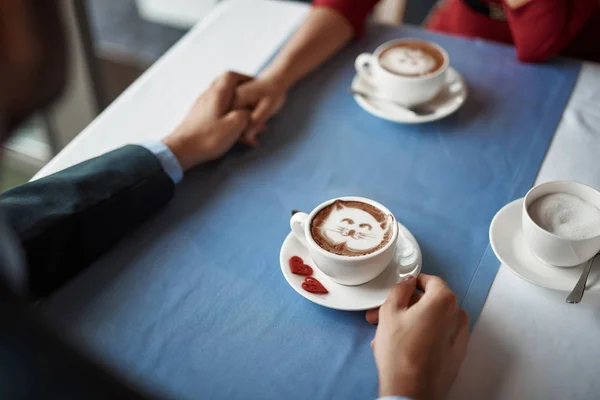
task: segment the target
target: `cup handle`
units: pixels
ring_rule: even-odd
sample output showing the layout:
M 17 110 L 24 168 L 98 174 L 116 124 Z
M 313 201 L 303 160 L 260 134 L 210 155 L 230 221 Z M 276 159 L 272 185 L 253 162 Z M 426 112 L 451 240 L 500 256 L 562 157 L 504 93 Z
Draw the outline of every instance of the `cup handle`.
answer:
M 373 78 L 372 69 L 372 63 L 373 55 L 369 53 L 362 53 L 356 58 L 355 63 L 355 68 L 358 74 L 365 80 L 372 85 Z
M 305 234 L 305 227 L 308 220 L 308 214 L 301 212 L 297 212 L 291 217 L 290 222 L 290 227 L 292 232 L 301 243 L 307 248 L 307 244 Z

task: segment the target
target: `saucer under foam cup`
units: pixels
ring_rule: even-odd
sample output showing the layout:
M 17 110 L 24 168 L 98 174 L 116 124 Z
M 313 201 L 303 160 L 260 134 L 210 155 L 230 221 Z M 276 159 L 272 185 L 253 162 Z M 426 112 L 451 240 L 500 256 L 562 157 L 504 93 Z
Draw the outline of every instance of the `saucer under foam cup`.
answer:
M 573 195 L 600 208 L 600 192 L 593 188 L 582 183 L 571 181 L 553 181 L 534 186 L 525 196 L 522 209 L 522 225 L 525 241 L 534 255 L 541 261 L 552 266 L 565 267 L 575 267 L 587 261 L 600 251 L 600 235 L 581 239 L 572 239 L 558 236 L 543 229 L 532 220 L 527 208 L 536 200 L 545 195 L 557 193 L 564 193 Z

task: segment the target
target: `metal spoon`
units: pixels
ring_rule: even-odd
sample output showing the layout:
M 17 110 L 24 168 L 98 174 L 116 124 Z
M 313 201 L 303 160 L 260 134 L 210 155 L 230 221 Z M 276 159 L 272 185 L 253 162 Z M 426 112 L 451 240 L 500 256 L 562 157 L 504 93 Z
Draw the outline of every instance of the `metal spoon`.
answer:
M 376 97 L 368 93 L 352 88 L 348 89 L 352 94 L 361 96 L 366 99 L 370 99 L 389 103 L 401 108 L 417 116 L 425 116 L 430 115 L 436 112 L 436 109 L 426 104 L 424 104 L 413 106 L 408 106 L 402 103 L 395 101 L 387 99 Z
M 595 260 L 598 255 L 597 253 L 591 260 L 589 260 L 573 290 L 566 299 L 566 303 L 576 304 L 580 302 L 583 296 L 585 289 L 588 277 Z

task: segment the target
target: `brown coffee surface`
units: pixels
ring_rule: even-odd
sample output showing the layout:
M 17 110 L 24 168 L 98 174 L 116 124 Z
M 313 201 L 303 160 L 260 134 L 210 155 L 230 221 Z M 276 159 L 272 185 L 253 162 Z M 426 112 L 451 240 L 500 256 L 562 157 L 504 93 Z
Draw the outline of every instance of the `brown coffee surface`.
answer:
M 312 219 L 310 229 L 313 240 L 322 248 L 331 253 L 344 256 L 360 256 L 375 252 L 384 247 L 392 237 L 394 218 L 373 205 L 358 201 L 349 201 L 337 200 L 320 210 Z
M 399 43 L 384 50 L 379 56 L 379 62 L 382 67 L 391 73 L 404 76 L 412 76 L 416 77 L 430 74 L 440 69 L 444 63 L 444 55 L 435 47 L 427 42 L 415 40 L 413 41 L 404 41 Z

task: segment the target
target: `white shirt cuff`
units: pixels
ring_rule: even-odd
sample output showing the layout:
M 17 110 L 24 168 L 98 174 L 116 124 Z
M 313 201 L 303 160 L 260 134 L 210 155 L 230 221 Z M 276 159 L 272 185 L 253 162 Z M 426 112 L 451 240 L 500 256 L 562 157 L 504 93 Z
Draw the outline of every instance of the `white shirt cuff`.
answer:
M 182 180 L 183 174 L 182 168 L 179 162 L 167 145 L 160 141 L 150 141 L 139 144 L 153 153 L 158 159 L 164 171 L 172 180 L 176 184 Z

